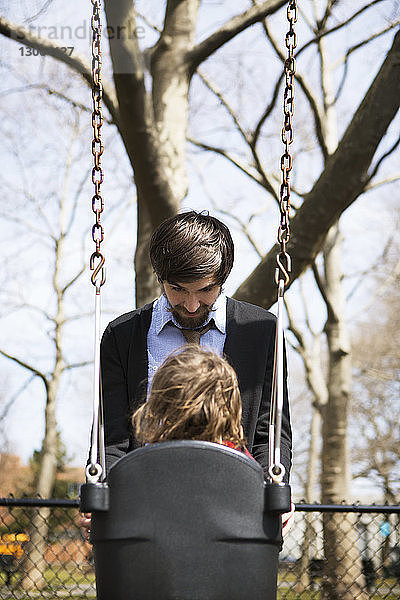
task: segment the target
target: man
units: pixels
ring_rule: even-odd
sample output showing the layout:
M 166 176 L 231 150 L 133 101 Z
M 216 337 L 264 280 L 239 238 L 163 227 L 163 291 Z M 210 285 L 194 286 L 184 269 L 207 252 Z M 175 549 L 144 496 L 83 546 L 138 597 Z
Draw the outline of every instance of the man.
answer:
M 150 258 L 162 290 L 161 296 L 153 302 L 119 317 L 110 323 L 104 332 L 101 348 L 101 358 L 107 471 L 117 459 L 139 446 L 132 433 L 131 416 L 146 399 L 154 373 L 170 353 L 188 342 L 197 343 L 227 358 L 237 374 L 242 402 L 242 422 L 248 450 L 266 471 L 268 462 L 268 429 L 274 352 L 275 318 L 271 313 L 259 307 L 226 297 L 222 288 L 233 266 L 234 248 L 229 229 L 215 217 L 190 211 L 175 216 L 163 222 L 153 234 L 150 245 Z M 285 469 L 285 478 L 288 482 L 291 463 L 291 432 L 286 380 L 285 376 L 281 445 L 281 461 Z M 293 524 L 294 504 L 290 513 L 282 514 L 284 536 Z M 90 514 L 85 514 L 80 521 L 87 539 L 90 526 Z
M 275 317 L 265 309 L 225 297 L 222 288 L 232 268 L 234 256 L 233 242 L 228 228 L 215 217 L 191 211 L 174 216 L 162 223 L 153 234 L 150 245 L 150 258 L 162 290 L 162 295 L 152 303 L 117 318 L 109 324 L 103 335 L 101 353 L 107 470 L 120 457 L 139 446 L 133 434 L 130 422 L 131 415 L 146 399 L 153 374 L 171 352 L 188 341 L 197 342 L 220 355 L 224 354 L 237 373 L 242 400 L 242 420 L 248 450 L 266 471 L 268 459 L 268 430 L 274 350 Z M 286 386 L 285 382 L 281 445 L 281 460 L 286 472 L 284 480 L 288 480 L 291 463 L 291 430 Z

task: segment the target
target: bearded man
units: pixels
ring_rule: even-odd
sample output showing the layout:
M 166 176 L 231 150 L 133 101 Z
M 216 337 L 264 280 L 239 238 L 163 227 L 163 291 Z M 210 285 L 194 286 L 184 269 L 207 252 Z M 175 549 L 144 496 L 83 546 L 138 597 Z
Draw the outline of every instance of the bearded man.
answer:
M 265 309 L 227 297 L 223 291 L 223 286 L 233 266 L 234 252 L 232 237 L 226 225 L 216 218 L 207 214 L 192 211 L 179 214 L 163 222 L 153 234 L 150 245 L 150 260 L 163 292 L 155 301 L 117 318 L 108 325 L 102 339 L 101 356 L 107 470 L 120 457 L 138 447 L 131 426 L 131 415 L 146 399 L 154 373 L 170 353 L 187 343 L 197 343 L 225 357 L 236 371 L 242 400 L 242 422 L 248 450 L 267 472 L 268 458 L 268 437 L 276 319 Z M 286 471 L 284 479 L 288 481 L 291 464 L 291 432 L 286 380 L 285 376 L 284 401 L 281 440 L 281 461 Z

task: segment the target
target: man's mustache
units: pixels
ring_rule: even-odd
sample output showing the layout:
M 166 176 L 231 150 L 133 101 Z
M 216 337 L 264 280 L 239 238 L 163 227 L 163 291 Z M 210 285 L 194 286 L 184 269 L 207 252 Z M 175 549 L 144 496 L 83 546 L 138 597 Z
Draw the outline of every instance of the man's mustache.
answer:
M 189 315 L 193 315 L 197 314 L 201 312 L 201 309 L 207 309 L 208 312 L 214 312 L 218 309 L 212 307 L 212 305 L 201 304 L 199 308 L 193 313 L 190 313 L 184 306 L 180 305 L 176 305 L 173 307 L 167 307 L 167 311 L 173 313 L 177 308 L 181 310 L 185 313 Z

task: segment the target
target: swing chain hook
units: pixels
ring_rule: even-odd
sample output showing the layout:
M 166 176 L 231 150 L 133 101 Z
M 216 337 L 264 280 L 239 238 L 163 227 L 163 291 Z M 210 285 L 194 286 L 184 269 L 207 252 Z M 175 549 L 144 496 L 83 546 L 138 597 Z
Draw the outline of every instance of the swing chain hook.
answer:
M 287 57 L 284 63 L 285 84 L 283 108 L 284 116 L 284 122 L 281 135 L 282 141 L 285 146 L 284 152 L 281 157 L 280 165 L 282 174 L 282 182 L 280 188 L 280 198 L 279 202 L 280 214 L 280 223 L 277 236 L 280 247 L 280 251 L 277 256 L 277 267 L 275 273 L 275 280 L 278 286 L 279 294 L 281 294 L 281 289 L 280 282 L 283 281 L 283 287 L 287 286 L 289 282 L 289 275 L 291 271 L 291 259 L 286 249 L 286 246 L 290 238 L 290 227 L 289 223 L 290 203 L 290 175 L 293 165 L 293 161 L 289 147 L 292 143 L 294 138 L 292 120 L 294 109 L 294 87 L 295 65 L 294 50 L 297 44 L 294 28 L 294 24 L 297 20 L 297 0 L 289 0 L 287 10 L 287 16 L 289 27 L 285 37 L 285 41 L 287 49 Z
M 100 293 L 100 287 L 105 283 L 105 271 L 104 267 L 105 259 L 101 251 L 101 244 L 104 238 L 104 231 L 101 222 L 101 217 L 104 207 L 104 202 L 101 193 L 101 187 L 104 177 L 101 165 L 101 159 L 104 149 L 103 143 L 101 137 L 101 128 L 103 124 L 102 107 L 102 101 L 103 91 L 101 75 L 102 64 L 101 45 L 101 37 L 102 29 L 100 12 L 101 10 L 101 0 L 92 0 L 93 11 L 91 20 L 92 38 L 92 98 L 93 102 L 92 119 L 93 134 L 92 145 L 92 152 L 94 164 L 92 171 L 92 180 L 94 187 L 94 194 L 92 198 L 92 210 L 95 216 L 95 222 L 92 228 L 92 239 L 95 244 L 95 250 L 90 258 L 90 268 L 93 272 L 91 276 L 91 282 L 95 286 L 97 295 Z
M 91 276 L 91 281 L 93 285 L 94 285 L 96 289 L 96 293 L 99 294 L 101 286 L 105 283 L 105 271 L 104 267 L 105 259 L 101 253 L 93 252 L 90 258 L 90 268 L 93 272 Z M 99 275 L 101 272 L 100 278 L 99 280 Z

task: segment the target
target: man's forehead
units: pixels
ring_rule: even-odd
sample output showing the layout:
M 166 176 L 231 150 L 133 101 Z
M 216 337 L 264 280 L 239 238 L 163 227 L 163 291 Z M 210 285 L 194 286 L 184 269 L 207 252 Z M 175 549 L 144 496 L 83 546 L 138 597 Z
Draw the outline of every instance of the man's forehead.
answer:
M 173 281 L 171 280 L 167 282 L 172 285 L 178 286 L 189 291 L 200 291 L 206 288 L 211 287 L 218 284 L 217 279 L 215 275 L 205 277 L 201 278 L 194 281 L 188 282 Z

